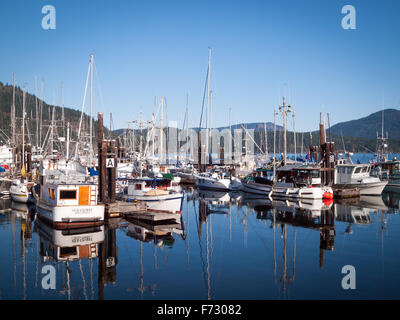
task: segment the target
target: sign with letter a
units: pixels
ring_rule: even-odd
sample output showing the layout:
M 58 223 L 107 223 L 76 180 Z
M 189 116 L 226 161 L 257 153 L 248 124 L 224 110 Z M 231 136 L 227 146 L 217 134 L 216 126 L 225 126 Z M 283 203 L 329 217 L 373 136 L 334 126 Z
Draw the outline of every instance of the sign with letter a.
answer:
M 114 168 L 114 158 L 107 158 L 106 161 L 106 168 Z

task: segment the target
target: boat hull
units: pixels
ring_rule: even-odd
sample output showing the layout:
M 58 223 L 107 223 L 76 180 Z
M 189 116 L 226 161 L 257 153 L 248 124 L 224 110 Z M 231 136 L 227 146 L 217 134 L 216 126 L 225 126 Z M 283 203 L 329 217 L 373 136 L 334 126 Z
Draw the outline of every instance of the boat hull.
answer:
M 234 180 L 226 179 L 214 180 L 214 179 L 199 177 L 198 179 L 196 176 L 195 181 L 195 186 L 198 188 L 208 190 L 230 191 L 238 191 L 242 189 L 242 187 L 240 183 Z
M 44 202 L 39 200 L 36 205 L 38 210 L 37 214 L 40 219 L 54 227 L 60 229 L 76 228 L 94 226 L 102 225 L 104 222 L 104 205 L 70 206 L 52 206 Z
M 160 212 L 173 213 L 181 213 L 182 209 L 183 197 L 184 197 L 183 192 L 179 194 L 167 195 L 154 195 L 149 196 L 143 195 L 138 195 L 132 196 L 124 195 L 123 198 L 126 201 L 141 201 L 146 203 L 148 211 Z
M 315 188 L 308 187 L 304 188 L 288 187 L 278 187 L 274 186 L 272 190 L 271 196 L 279 198 L 298 199 L 323 199 L 326 192 L 331 193 L 333 196 L 333 191 L 329 188 L 313 187 Z
M 29 196 L 29 193 L 20 193 L 10 192 L 10 195 L 13 201 L 15 202 L 22 203 L 26 203 L 31 202 L 31 200 Z
M 243 183 L 243 191 L 248 193 L 264 195 L 269 195 L 269 194 L 272 190 L 272 185 L 265 185 L 257 183 L 251 182 L 247 182 Z
M 335 185 L 335 187 L 344 188 L 358 188 L 360 191 L 360 195 L 379 196 L 380 196 L 387 185 L 389 183 L 386 181 L 379 181 L 381 182 L 365 183 L 355 184 L 339 185 Z

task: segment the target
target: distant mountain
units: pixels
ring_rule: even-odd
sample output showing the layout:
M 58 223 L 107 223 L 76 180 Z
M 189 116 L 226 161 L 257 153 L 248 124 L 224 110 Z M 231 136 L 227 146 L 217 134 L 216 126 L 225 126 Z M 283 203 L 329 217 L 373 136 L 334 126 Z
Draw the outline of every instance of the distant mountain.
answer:
M 242 124 L 247 130 L 255 129 L 253 130 L 258 131 L 263 131 L 264 129 L 264 123 L 266 126 L 267 131 L 273 131 L 274 129 L 274 124 L 270 122 L 265 122 L 267 123 L 261 122 L 256 122 L 254 123 L 244 123 L 232 125 L 232 129 L 241 129 Z M 282 131 L 283 129 L 283 127 L 279 125 L 276 125 L 276 130 L 278 131 Z M 225 126 L 227 127 L 219 127 L 217 128 L 218 130 L 229 129 L 229 126 Z
M 242 125 L 248 130 L 254 129 L 256 131 L 264 131 L 264 126 L 264 122 L 258 122 L 254 123 L 243 123 L 232 125 L 232 130 L 239 129 L 243 128 L 241 127 Z M 270 122 L 266 122 L 265 124 L 266 124 L 267 131 L 273 131 L 274 127 L 274 124 Z M 112 132 L 116 135 L 120 135 L 123 134 L 124 130 L 125 129 L 117 129 Z M 283 127 L 279 125 L 276 125 L 276 130 L 279 131 L 283 131 Z M 224 127 L 217 127 L 216 129 L 220 130 L 229 129 L 229 125 Z M 198 127 L 194 127 L 193 130 L 198 131 Z
M 382 111 L 378 111 L 366 117 L 355 120 L 344 122 L 339 123 L 331 127 L 332 134 L 355 137 L 370 138 L 376 138 L 377 132 L 381 136 L 382 128 Z M 400 111 L 396 109 L 385 109 L 383 113 L 384 115 L 384 135 L 388 134 L 389 140 L 400 140 Z

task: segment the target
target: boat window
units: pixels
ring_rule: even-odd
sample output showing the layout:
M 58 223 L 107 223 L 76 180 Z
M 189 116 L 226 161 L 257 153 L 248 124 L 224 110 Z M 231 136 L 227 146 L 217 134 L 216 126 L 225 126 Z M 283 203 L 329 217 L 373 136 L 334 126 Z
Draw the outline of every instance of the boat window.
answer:
M 356 173 L 354 174 L 360 173 L 362 168 L 361 167 L 357 167 L 359 168 L 356 168 L 354 173 Z
M 312 170 L 310 174 L 311 178 L 320 178 L 320 172 L 315 170 L 313 172 Z
M 75 191 L 77 190 L 60 190 L 60 194 L 59 199 L 61 200 L 76 199 L 77 192 Z
M 61 247 L 60 250 L 60 256 L 61 258 L 68 257 L 72 255 L 76 255 L 77 253 L 76 247 Z
M 48 194 L 50 199 L 55 199 L 55 194 L 54 189 L 48 188 Z
M 135 184 L 135 190 L 142 190 L 142 184 Z
M 364 173 L 368 172 L 368 166 L 362 168 L 362 173 Z

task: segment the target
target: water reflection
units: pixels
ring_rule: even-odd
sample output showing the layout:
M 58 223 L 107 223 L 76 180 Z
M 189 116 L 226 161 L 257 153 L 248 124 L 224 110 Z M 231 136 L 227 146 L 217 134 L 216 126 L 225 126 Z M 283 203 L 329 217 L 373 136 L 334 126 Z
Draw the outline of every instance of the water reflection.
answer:
M 7 299 L 177 299 L 232 299 L 311 298 L 319 297 L 340 298 L 343 293 L 336 282 L 340 271 L 335 270 L 345 263 L 356 264 L 362 260 L 374 285 L 379 287 L 380 275 L 389 270 L 397 270 L 400 261 L 396 254 L 400 222 L 398 218 L 400 195 L 385 194 L 381 197 L 364 197 L 337 201 L 307 200 L 298 201 L 286 200 L 274 200 L 256 195 L 233 192 L 228 193 L 187 189 L 181 217 L 158 223 L 142 220 L 114 218 L 104 226 L 69 230 L 57 230 L 37 219 L 34 207 L 3 200 L 0 204 L 0 236 L 4 245 L 0 250 L 0 258 L 10 264 L 4 263 L 0 280 L 1 297 Z M 57 290 L 43 290 L 41 286 L 41 268 L 49 263 L 57 269 Z M 396 277 L 394 281 L 384 280 L 384 293 L 392 298 L 398 297 L 396 288 L 400 284 Z M 372 288 L 368 292 L 358 291 L 368 297 L 379 298 L 377 291 Z M 310 276 L 316 278 L 315 283 L 305 280 Z M 321 292 L 320 285 L 330 289 Z M 5 276 L 8 272 L 13 273 L 13 278 Z M 390 227 L 393 231 L 390 235 L 386 232 Z M 375 269 L 380 265 L 386 269 Z

